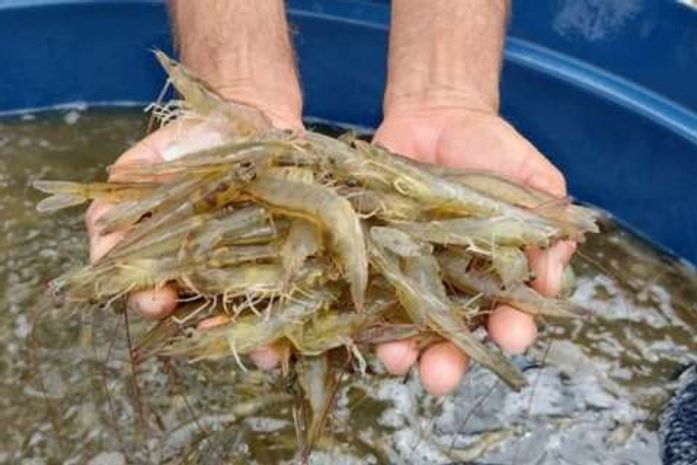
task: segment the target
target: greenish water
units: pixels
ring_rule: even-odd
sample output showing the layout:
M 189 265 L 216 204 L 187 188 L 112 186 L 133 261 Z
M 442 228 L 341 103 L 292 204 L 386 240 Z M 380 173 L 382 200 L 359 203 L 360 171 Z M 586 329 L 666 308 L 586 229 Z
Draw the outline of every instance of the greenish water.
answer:
M 0 425 L 0 463 L 43 464 L 198 463 L 291 463 L 296 442 L 289 404 L 283 398 L 287 385 L 272 374 L 240 373 L 234 363 L 183 364 L 152 361 L 133 368 L 129 360 L 125 317 L 112 309 L 56 307 L 43 290 L 44 282 L 88 258 L 80 208 L 46 216 L 35 213 L 34 204 L 42 196 L 29 187 L 34 178 L 88 180 L 104 178 L 104 168 L 145 133 L 144 117 L 140 112 L 63 112 L 0 122 Z M 312 459 L 312 463 L 369 463 L 442 464 L 460 462 L 496 464 L 658 464 L 657 415 L 671 393 L 673 381 L 684 365 L 697 359 L 697 275 L 694 270 L 655 251 L 608 221 L 602 234 L 590 238 L 574 264 L 578 277 L 574 298 L 593 312 L 588 320 L 548 324 L 536 346 L 518 360 L 532 386 L 514 394 L 486 371 L 475 366 L 455 394 L 438 400 L 424 394 L 413 374 L 404 379 L 387 378 L 373 362 L 371 375 L 356 378 L 341 392 L 331 424 L 335 434 Z M 150 324 L 133 318 L 128 321 L 130 337 L 137 338 Z

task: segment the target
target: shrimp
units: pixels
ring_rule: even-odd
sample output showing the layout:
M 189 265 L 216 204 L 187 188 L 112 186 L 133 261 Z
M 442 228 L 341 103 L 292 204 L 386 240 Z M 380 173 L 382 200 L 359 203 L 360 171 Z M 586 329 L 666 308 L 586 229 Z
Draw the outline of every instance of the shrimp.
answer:
M 176 309 L 169 317 L 159 321 L 140 337 L 136 343 L 133 352 L 135 361 L 142 361 L 156 354 L 172 338 L 183 332 L 182 325 L 175 323 L 178 321 L 185 320 L 190 321 L 191 316 L 197 313 L 196 320 L 191 323 L 194 325 L 217 311 L 215 306 L 211 306 L 209 311 L 205 313 L 200 313 L 201 305 L 201 301 L 195 301 L 186 303 Z
M 154 257 L 178 251 L 184 243 L 185 238 L 194 231 L 199 230 L 209 225 L 211 221 L 215 221 L 219 213 L 205 213 L 198 215 L 188 217 L 166 228 L 162 228 L 155 234 L 139 235 L 138 239 L 126 236 L 127 240 L 120 242 L 101 259 L 102 261 L 128 257 L 138 255 L 142 257 Z M 139 232 L 136 230 L 134 236 Z
M 295 363 L 299 375 L 298 380 L 304 394 L 306 408 L 309 418 L 305 425 L 305 432 L 301 450 L 298 451 L 301 458 L 306 462 L 312 448 L 320 437 L 324 426 L 331 410 L 341 379 L 341 371 L 332 364 L 328 353 L 317 356 L 304 358 Z
M 330 247 L 340 259 L 350 286 L 354 306 L 360 311 L 364 305 L 364 296 L 368 279 L 368 262 L 365 249 L 363 232 L 359 220 L 349 202 L 328 188 L 315 184 L 284 179 L 266 174 L 258 177 L 255 181 L 248 184 L 245 188 L 251 195 L 275 209 L 291 216 L 300 217 L 318 224 L 330 234 Z
M 531 210 L 543 217 L 553 220 L 570 236 L 598 232 L 597 221 L 601 213 L 591 208 L 571 204 L 569 198 L 558 198 L 549 193 L 534 189 L 502 176 L 492 173 L 472 171 L 463 171 L 434 166 L 430 168 L 432 172 L 439 173 L 447 179 L 466 186 L 491 197 L 517 206 Z
M 177 226 L 185 220 L 200 214 L 212 215 L 213 219 L 210 224 L 204 225 L 198 233 L 202 235 L 201 242 L 206 239 L 218 239 L 221 227 L 230 233 L 246 234 L 252 230 L 254 226 L 263 226 L 270 220 L 268 213 L 258 207 L 236 210 L 232 204 L 236 201 L 241 201 L 243 196 L 235 174 L 225 175 L 219 174 L 204 176 L 200 185 L 186 199 L 170 199 L 167 203 L 173 203 L 180 200 L 179 205 L 171 205 L 166 209 L 159 207 L 149 214 L 148 219 L 136 225 L 117 248 L 121 249 L 142 240 L 146 236 L 155 237 Z
M 264 298 L 285 297 L 293 297 L 293 291 L 314 287 L 326 281 L 324 264 L 312 263 L 304 267 L 293 281 L 290 291 L 285 289 L 285 271 L 279 263 L 249 263 L 233 267 L 213 268 L 196 268 L 181 285 L 188 288 L 197 295 L 210 296 L 222 295 L 224 301 L 228 302 L 236 297 L 245 296 L 248 300 L 244 302 L 245 305 Z
M 530 279 L 530 270 L 527 258 L 523 251 L 516 247 L 511 247 L 503 246 L 501 247 L 496 247 L 492 250 L 491 257 L 491 261 L 494 269 L 500 279 L 503 286 L 507 288 L 515 284 L 526 282 Z
M 339 193 L 350 201 L 354 209 L 361 214 L 368 216 L 374 216 L 377 218 L 388 221 L 413 221 L 419 219 L 423 213 L 418 203 L 413 200 L 393 192 L 360 188 L 353 188 L 343 187 L 339 189 Z
M 268 345 L 283 337 L 284 333 L 294 325 L 301 324 L 320 310 L 329 306 L 337 297 L 337 293 L 331 288 L 308 291 L 303 298 L 277 300 L 272 303 L 268 315 L 245 315 L 233 320 L 226 324 L 204 331 L 194 331 L 193 337 L 176 339 L 170 346 L 162 349 L 160 353 L 171 356 L 185 355 L 196 360 L 207 359 L 217 359 L 237 354 L 242 355 L 262 346 Z
M 279 255 L 279 248 L 272 244 L 249 246 L 223 246 L 204 253 L 179 258 L 172 256 L 162 256 L 147 258 L 140 256 L 132 256 L 104 261 L 68 272 L 50 282 L 50 288 L 55 295 L 66 291 L 70 300 L 97 300 L 109 298 L 131 291 L 161 286 L 170 281 L 185 281 L 188 276 L 200 269 L 222 268 L 249 262 L 274 259 Z
M 149 183 L 82 183 L 59 181 L 37 180 L 33 182 L 33 187 L 41 191 L 52 195 L 39 202 L 36 207 L 38 212 L 49 212 L 72 206 L 79 205 L 91 199 L 100 199 L 112 203 L 140 200 L 151 193 L 158 185 Z
M 402 261 L 405 275 L 412 279 L 418 284 L 420 288 L 425 289 L 442 302 L 449 302 L 446 290 L 442 280 L 442 275 L 439 264 L 435 257 L 431 253 L 425 255 L 406 257 L 402 258 Z
M 447 254 L 439 254 L 438 259 L 445 276 L 446 281 L 464 292 L 472 292 L 483 295 L 493 302 L 505 302 L 531 315 L 542 315 L 556 317 L 576 317 L 583 316 L 588 312 L 583 308 L 566 300 L 544 297 L 531 288 L 521 284 L 505 288 L 494 277 L 472 270 L 463 272 L 457 261 L 452 260 Z
M 202 266 L 216 268 L 221 268 L 251 261 L 255 261 L 276 259 L 280 256 L 280 251 L 278 246 L 274 244 L 266 244 L 262 245 L 222 246 L 212 250 L 211 252 L 193 256 L 186 262 L 184 262 L 185 265 L 190 264 L 197 266 Z
M 489 252 L 497 246 L 518 246 L 535 245 L 541 247 L 547 247 L 558 233 L 557 229 L 543 222 L 532 219 L 525 220 L 498 216 L 490 218 L 460 218 L 424 223 L 400 222 L 391 222 L 393 227 L 401 230 L 418 239 L 439 244 L 469 246 L 473 248 Z
M 193 234 L 194 238 L 189 245 L 198 253 L 211 248 L 221 240 L 224 234 L 229 238 L 236 235 L 240 236 L 254 230 L 258 227 L 267 223 L 268 217 L 267 213 L 261 207 L 250 207 L 230 212 L 228 208 L 192 215 L 184 214 L 193 210 L 191 201 L 180 205 L 167 215 L 153 217 L 133 228 L 126 237 L 113 248 L 103 259 L 112 259 L 138 254 L 151 257 L 169 252 L 178 251 L 184 244 L 185 240 Z
M 236 210 L 220 218 L 212 219 L 200 228 L 193 239 L 191 244 L 193 251 L 197 254 L 211 249 L 225 238 L 226 242 L 230 242 L 235 239 L 252 231 L 256 232 L 256 228 L 260 226 L 267 226 L 270 219 L 268 212 L 263 208 L 256 206 L 252 206 Z
M 423 255 L 432 253 L 433 247 L 429 244 L 423 243 L 419 243 L 411 238 L 407 233 L 395 228 L 378 226 L 374 226 L 370 228 L 370 236 L 378 245 L 401 257 L 418 257 Z
M 226 232 L 221 239 L 221 244 L 238 245 L 263 244 L 278 239 L 284 230 L 288 230 L 288 224 L 282 219 L 277 219 L 270 223 L 262 223 L 251 226 L 247 229 L 236 234 L 232 235 Z
M 291 280 L 297 273 L 307 258 L 316 254 L 322 248 L 322 239 L 319 231 L 315 225 L 298 217 L 291 220 L 291 225 L 286 238 L 281 248 L 281 258 L 283 266 L 286 272 L 286 280 Z
M 437 175 L 466 186 L 491 197 L 528 209 L 535 209 L 542 205 L 561 200 L 548 193 L 537 190 L 500 175 L 483 171 L 460 170 L 434 165 L 429 167 L 429 171 Z
M 428 334 L 424 329 L 415 324 L 404 323 L 400 324 L 396 323 L 389 323 L 387 324 L 377 324 L 361 328 L 354 336 L 354 340 L 359 344 L 366 344 L 373 345 L 397 341 L 414 338 L 421 338 Z
M 168 258 L 157 259 L 149 258 L 135 258 L 125 262 L 119 262 L 111 261 L 98 263 L 69 271 L 49 282 L 49 289 L 55 295 L 66 293 L 67 300 L 78 301 L 100 301 L 124 294 L 131 291 L 148 288 L 157 288 L 177 277 L 176 259 Z
M 303 325 L 290 328 L 285 335 L 300 353 L 307 356 L 316 356 L 335 348 L 351 345 L 353 339 L 367 327 L 381 318 L 396 303 L 394 297 L 371 289 L 367 299 L 366 309 L 363 313 L 351 312 L 338 312 L 333 308 L 318 313 Z
M 150 214 L 157 209 L 166 209 L 173 206 L 190 205 L 187 201 L 199 190 L 205 191 L 214 189 L 217 185 L 212 181 L 221 177 L 205 176 L 201 177 L 194 176 L 183 179 L 176 179 L 171 182 L 163 184 L 157 188 L 147 197 L 136 202 L 126 202 L 118 205 L 99 218 L 96 223 L 101 233 L 106 234 L 129 226 L 137 222 L 146 214 Z
M 211 296 L 222 294 L 226 300 L 245 294 L 271 296 L 278 295 L 282 287 L 284 271 L 281 265 L 273 264 L 251 264 L 228 268 L 196 269 L 189 277 L 189 281 L 197 294 Z
M 169 176 L 185 173 L 201 173 L 230 170 L 232 166 L 248 163 L 256 163 L 261 164 L 294 153 L 299 157 L 304 153 L 300 148 L 299 144 L 293 141 L 293 135 L 283 135 L 270 140 L 238 141 L 226 142 L 219 145 L 188 153 L 180 158 L 168 161 L 153 163 L 139 161 L 123 162 L 108 168 L 109 174 L 135 179 L 140 177 Z
M 450 303 L 440 298 L 411 278 L 405 275 L 399 268 L 398 263 L 371 241 L 367 241 L 372 265 L 385 277 L 396 290 L 399 301 L 415 323 L 424 324 L 451 342 L 474 360 L 487 367 L 498 375 L 515 390 L 519 390 L 527 384 L 526 379 L 514 365 L 500 353 L 490 350 L 470 332 L 453 310 Z
M 431 208 L 461 214 L 479 216 L 494 216 L 503 214 L 515 217 L 530 217 L 528 213 L 502 202 L 483 195 L 476 191 L 467 187 L 433 175 L 423 168 L 423 164 L 399 155 L 391 153 L 379 147 L 368 144 L 362 144 L 358 149 L 364 151 L 371 162 L 372 167 L 390 179 L 392 187 L 401 194 L 418 201 L 427 203 Z
M 385 190 L 391 188 L 391 179 L 382 172 L 374 168 L 368 158 L 362 153 L 354 149 L 348 144 L 340 140 L 310 131 L 306 131 L 303 137 L 307 140 L 311 149 L 318 155 L 320 165 L 324 164 L 323 169 L 345 181 L 359 180 L 364 187 Z
M 181 64 L 169 57 L 163 52 L 159 50 L 154 51 L 158 60 L 167 73 L 169 81 L 184 98 L 185 105 L 200 115 L 219 114 L 224 116 L 234 128 L 234 132 L 241 135 L 253 135 L 266 132 L 272 127 L 269 119 L 260 111 L 252 106 L 224 99 L 209 87 L 206 83 L 195 77 Z

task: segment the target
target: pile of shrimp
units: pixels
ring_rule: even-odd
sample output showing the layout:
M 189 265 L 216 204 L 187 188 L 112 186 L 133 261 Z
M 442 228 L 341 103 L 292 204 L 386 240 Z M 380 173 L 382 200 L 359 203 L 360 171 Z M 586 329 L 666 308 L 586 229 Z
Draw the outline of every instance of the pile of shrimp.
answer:
M 128 228 L 128 235 L 101 259 L 52 280 L 49 288 L 66 300 L 104 304 L 141 289 L 175 285 L 182 303 L 171 316 L 155 325 L 139 342 L 135 350 L 139 359 L 155 356 L 175 356 L 198 360 L 234 356 L 244 368 L 245 356 L 256 349 L 272 346 L 282 355 L 284 371 L 294 371 L 306 396 L 306 445 L 318 438 L 331 403 L 328 386 L 338 383 L 338 371 L 350 366 L 366 369 L 362 353 L 375 344 L 414 336 L 423 347 L 446 339 L 517 390 L 525 385 L 525 378 L 506 356 L 483 342 L 476 332 L 492 305 L 502 302 L 539 317 L 579 317 L 585 310 L 564 299 L 544 297 L 525 284 L 533 278 L 525 251 L 529 247 L 546 248 L 559 239 L 581 240 L 586 233 L 597 232 L 597 212 L 488 173 L 455 170 L 418 163 L 350 135 L 334 138 L 311 131 L 295 132 L 276 130 L 262 113 L 251 107 L 222 99 L 179 64 L 159 51 L 155 53 L 182 99 L 154 108 L 166 125 L 182 121 L 214 121 L 226 136 L 160 163 L 129 162 L 110 167 L 112 179 L 127 180 L 84 184 L 40 179 L 34 187 L 52 195 L 38 203 L 38 211 L 52 211 L 97 198 L 117 205 L 97 221 L 102 234 Z

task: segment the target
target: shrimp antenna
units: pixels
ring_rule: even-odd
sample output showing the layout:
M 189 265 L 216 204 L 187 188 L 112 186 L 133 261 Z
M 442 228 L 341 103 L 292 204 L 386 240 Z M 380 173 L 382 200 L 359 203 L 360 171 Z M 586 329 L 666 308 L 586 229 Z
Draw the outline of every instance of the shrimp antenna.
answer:
M 153 110 L 161 106 L 164 97 L 172 84 L 171 78 L 168 77 L 165 82 L 156 100 L 152 103 L 147 106 L 144 110 L 146 112 Z M 152 132 L 155 122 L 158 118 L 156 111 L 152 111 L 150 114 L 146 131 L 148 133 Z

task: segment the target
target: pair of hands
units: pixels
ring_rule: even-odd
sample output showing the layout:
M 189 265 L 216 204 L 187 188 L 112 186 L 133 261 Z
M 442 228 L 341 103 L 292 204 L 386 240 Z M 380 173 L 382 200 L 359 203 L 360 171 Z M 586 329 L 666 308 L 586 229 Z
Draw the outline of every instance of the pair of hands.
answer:
M 561 197 L 566 194 L 565 182 L 561 173 L 509 124 L 495 114 L 463 108 L 432 108 L 424 107 L 390 112 L 376 132 L 374 142 L 386 147 L 395 152 L 423 161 L 452 167 L 484 170 L 500 174 Z M 403 376 L 418 360 L 420 380 L 427 391 L 434 395 L 443 395 L 455 389 L 468 368 L 469 358 L 449 342 L 438 343 L 419 354 L 413 340 L 385 343 L 377 347 L 377 355 L 389 373 Z M 523 352 L 536 338 L 537 328 L 532 317 L 509 306 L 502 305 L 492 310 L 487 323 L 488 335 L 505 351 L 512 354 Z M 528 250 L 534 277 L 531 286 L 544 295 L 552 296 L 559 293 L 563 269 L 576 248 L 573 242 L 560 242 L 547 250 Z M 164 318 L 177 307 L 177 293 L 175 288 L 167 286 L 158 289 L 134 292 L 129 297 L 127 306 L 145 318 L 156 319 Z M 136 160 L 155 163 L 163 159 L 163 154 L 182 133 L 175 123 L 160 129 L 123 154 L 115 164 Z M 90 207 L 85 218 L 90 239 L 90 257 L 93 262 L 108 252 L 127 232 L 121 231 L 101 236 L 95 225 L 98 218 L 112 207 L 107 203 L 96 201 Z M 302 128 L 300 116 L 280 111 L 253 101 L 270 116 L 277 127 Z M 278 364 L 279 358 L 270 347 L 253 352 L 250 357 L 261 369 L 270 369 Z M 210 327 L 214 322 L 203 322 Z

